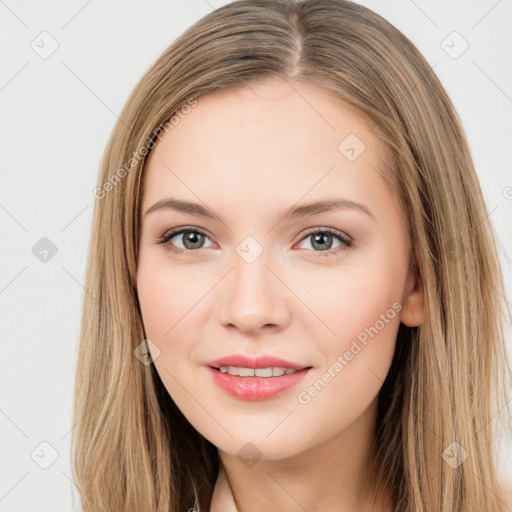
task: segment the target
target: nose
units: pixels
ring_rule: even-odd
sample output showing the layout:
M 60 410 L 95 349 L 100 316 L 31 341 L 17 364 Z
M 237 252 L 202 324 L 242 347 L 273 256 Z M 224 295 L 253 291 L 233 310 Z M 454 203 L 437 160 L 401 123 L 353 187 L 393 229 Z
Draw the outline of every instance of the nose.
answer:
M 255 334 L 264 327 L 268 329 L 280 330 L 286 326 L 290 318 L 289 303 L 291 293 L 286 286 L 284 277 L 279 277 L 280 271 L 267 259 L 265 251 L 255 261 L 249 262 L 235 253 L 233 259 L 233 268 L 225 278 L 220 291 L 221 303 L 219 311 L 219 320 L 225 326 L 234 326 L 246 334 Z

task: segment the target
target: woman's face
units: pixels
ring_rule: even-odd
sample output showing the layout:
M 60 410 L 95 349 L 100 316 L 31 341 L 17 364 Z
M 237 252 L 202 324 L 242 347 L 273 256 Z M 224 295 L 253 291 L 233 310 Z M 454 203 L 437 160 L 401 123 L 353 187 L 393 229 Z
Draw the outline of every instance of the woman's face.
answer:
M 137 285 L 144 326 L 156 369 L 170 395 L 192 425 L 220 449 L 235 456 L 250 448 L 259 458 L 276 459 L 292 456 L 347 431 L 373 424 L 377 397 L 391 364 L 399 322 L 417 326 L 422 315 L 416 283 L 408 273 L 407 239 L 397 201 L 381 176 L 385 153 L 383 145 L 356 114 L 320 89 L 296 83 L 292 87 L 283 81 L 273 81 L 244 89 L 219 91 L 199 98 L 197 105 L 166 133 L 152 151 L 145 170 L 141 238 Z M 225 374 L 210 367 L 213 361 L 235 355 L 277 357 L 290 363 L 262 361 L 260 365 L 247 362 L 234 366 L 288 368 L 260 371 L 252 377 Z M 189 232 L 168 236 L 170 231 L 186 227 Z M 304 370 L 291 374 L 291 365 Z M 326 201 L 338 203 L 332 207 L 321 205 Z

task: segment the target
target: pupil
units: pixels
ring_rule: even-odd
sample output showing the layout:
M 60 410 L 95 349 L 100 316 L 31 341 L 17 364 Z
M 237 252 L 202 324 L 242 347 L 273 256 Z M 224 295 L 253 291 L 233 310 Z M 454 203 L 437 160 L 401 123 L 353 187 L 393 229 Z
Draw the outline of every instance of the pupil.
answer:
M 203 235 L 195 232 L 190 232 L 190 231 L 186 233 L 185 240 L 185 246 L 188 248 L 197 248 L 196 246 L 197 244 L 200 248 L 200 243 L 202 240 Z M 188 247 L 187 244 L 191 243 L 193 247 Z
M 321 249 L 329 248 L 331 244 L 325 244 L 325 239 L 331 239 L 331 236 L 327 234 L 321 233 L 319 233 L 314 236 L 313 241 L 314 248 L 316 243 L 317 245 L 320 241 L 320 245 L 317 247 Z M 322 244 L 322 240 L 324 241 L 323 246 Z

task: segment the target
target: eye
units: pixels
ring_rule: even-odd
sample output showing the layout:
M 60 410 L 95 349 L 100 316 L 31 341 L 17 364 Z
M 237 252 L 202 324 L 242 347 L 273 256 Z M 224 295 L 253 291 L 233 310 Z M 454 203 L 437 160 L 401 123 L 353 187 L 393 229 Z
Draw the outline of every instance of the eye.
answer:
M 197 253 L 197 249 L 201 249 L 204 245 L 204 241 L 207 236 L 204 232 L 191 226 L 177 228 L 166 233 L 156 242 L 159 244 L 164 244 L 169 251 L 176 253 L 194 252 Z M 176 247 L 169 242 L 174 238 L 176 238 L 182 242 L 183 248 Z
M 306 249 L 316 257 L 334 256 L 340 252 L 353 246 L 353 242 L 350 237 L 339 231 L 331 228 L 315 228 L 310 230 L 301 238 L 300 243 L 311 237 L 311 245 L 314 249 Z M 192 226 L 186 226 L 166 232 L 156 243 L 165 245 L 168 250 L 174 253 L 188 253 L 196 256 L 201 252 L 197 250 L 204 248 L 204 240 L 209 237 L 201 230 Z M 171 241 L 174 237 L 181 241 L 183 248 L 177 247 Z M 339 244 L 334 250 L 332 249 L 333 241 L 337 239 Z
M 301 240 L 301 242 L 311 238 L 311 246 L 314 248 L 307 250 L 313 253 L 313 256 L 318 257 L 335 256 L 341 251 L 345 250 L 353 246 L 353 241 L 346 235 L 340 231 L 329 228 L 314 228 L 313 230 L 309 230 Z M 339 243 L 336 250 L 332 250 L 333 239 L 337 239 Z

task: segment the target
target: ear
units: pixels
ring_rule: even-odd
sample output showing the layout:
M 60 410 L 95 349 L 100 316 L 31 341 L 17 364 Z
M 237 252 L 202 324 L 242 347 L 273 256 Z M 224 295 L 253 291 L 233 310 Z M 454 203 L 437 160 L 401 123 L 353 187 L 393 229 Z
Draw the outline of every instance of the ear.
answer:
M 405 297 L 402 303 L 403 305 L 400 320 L 404 325 L 411 327 L 416 327 L 424 323 L 425 317 L 425 310 L 423 298 L 416 276 L 412 273 L 408 277 L 406 284 Z

